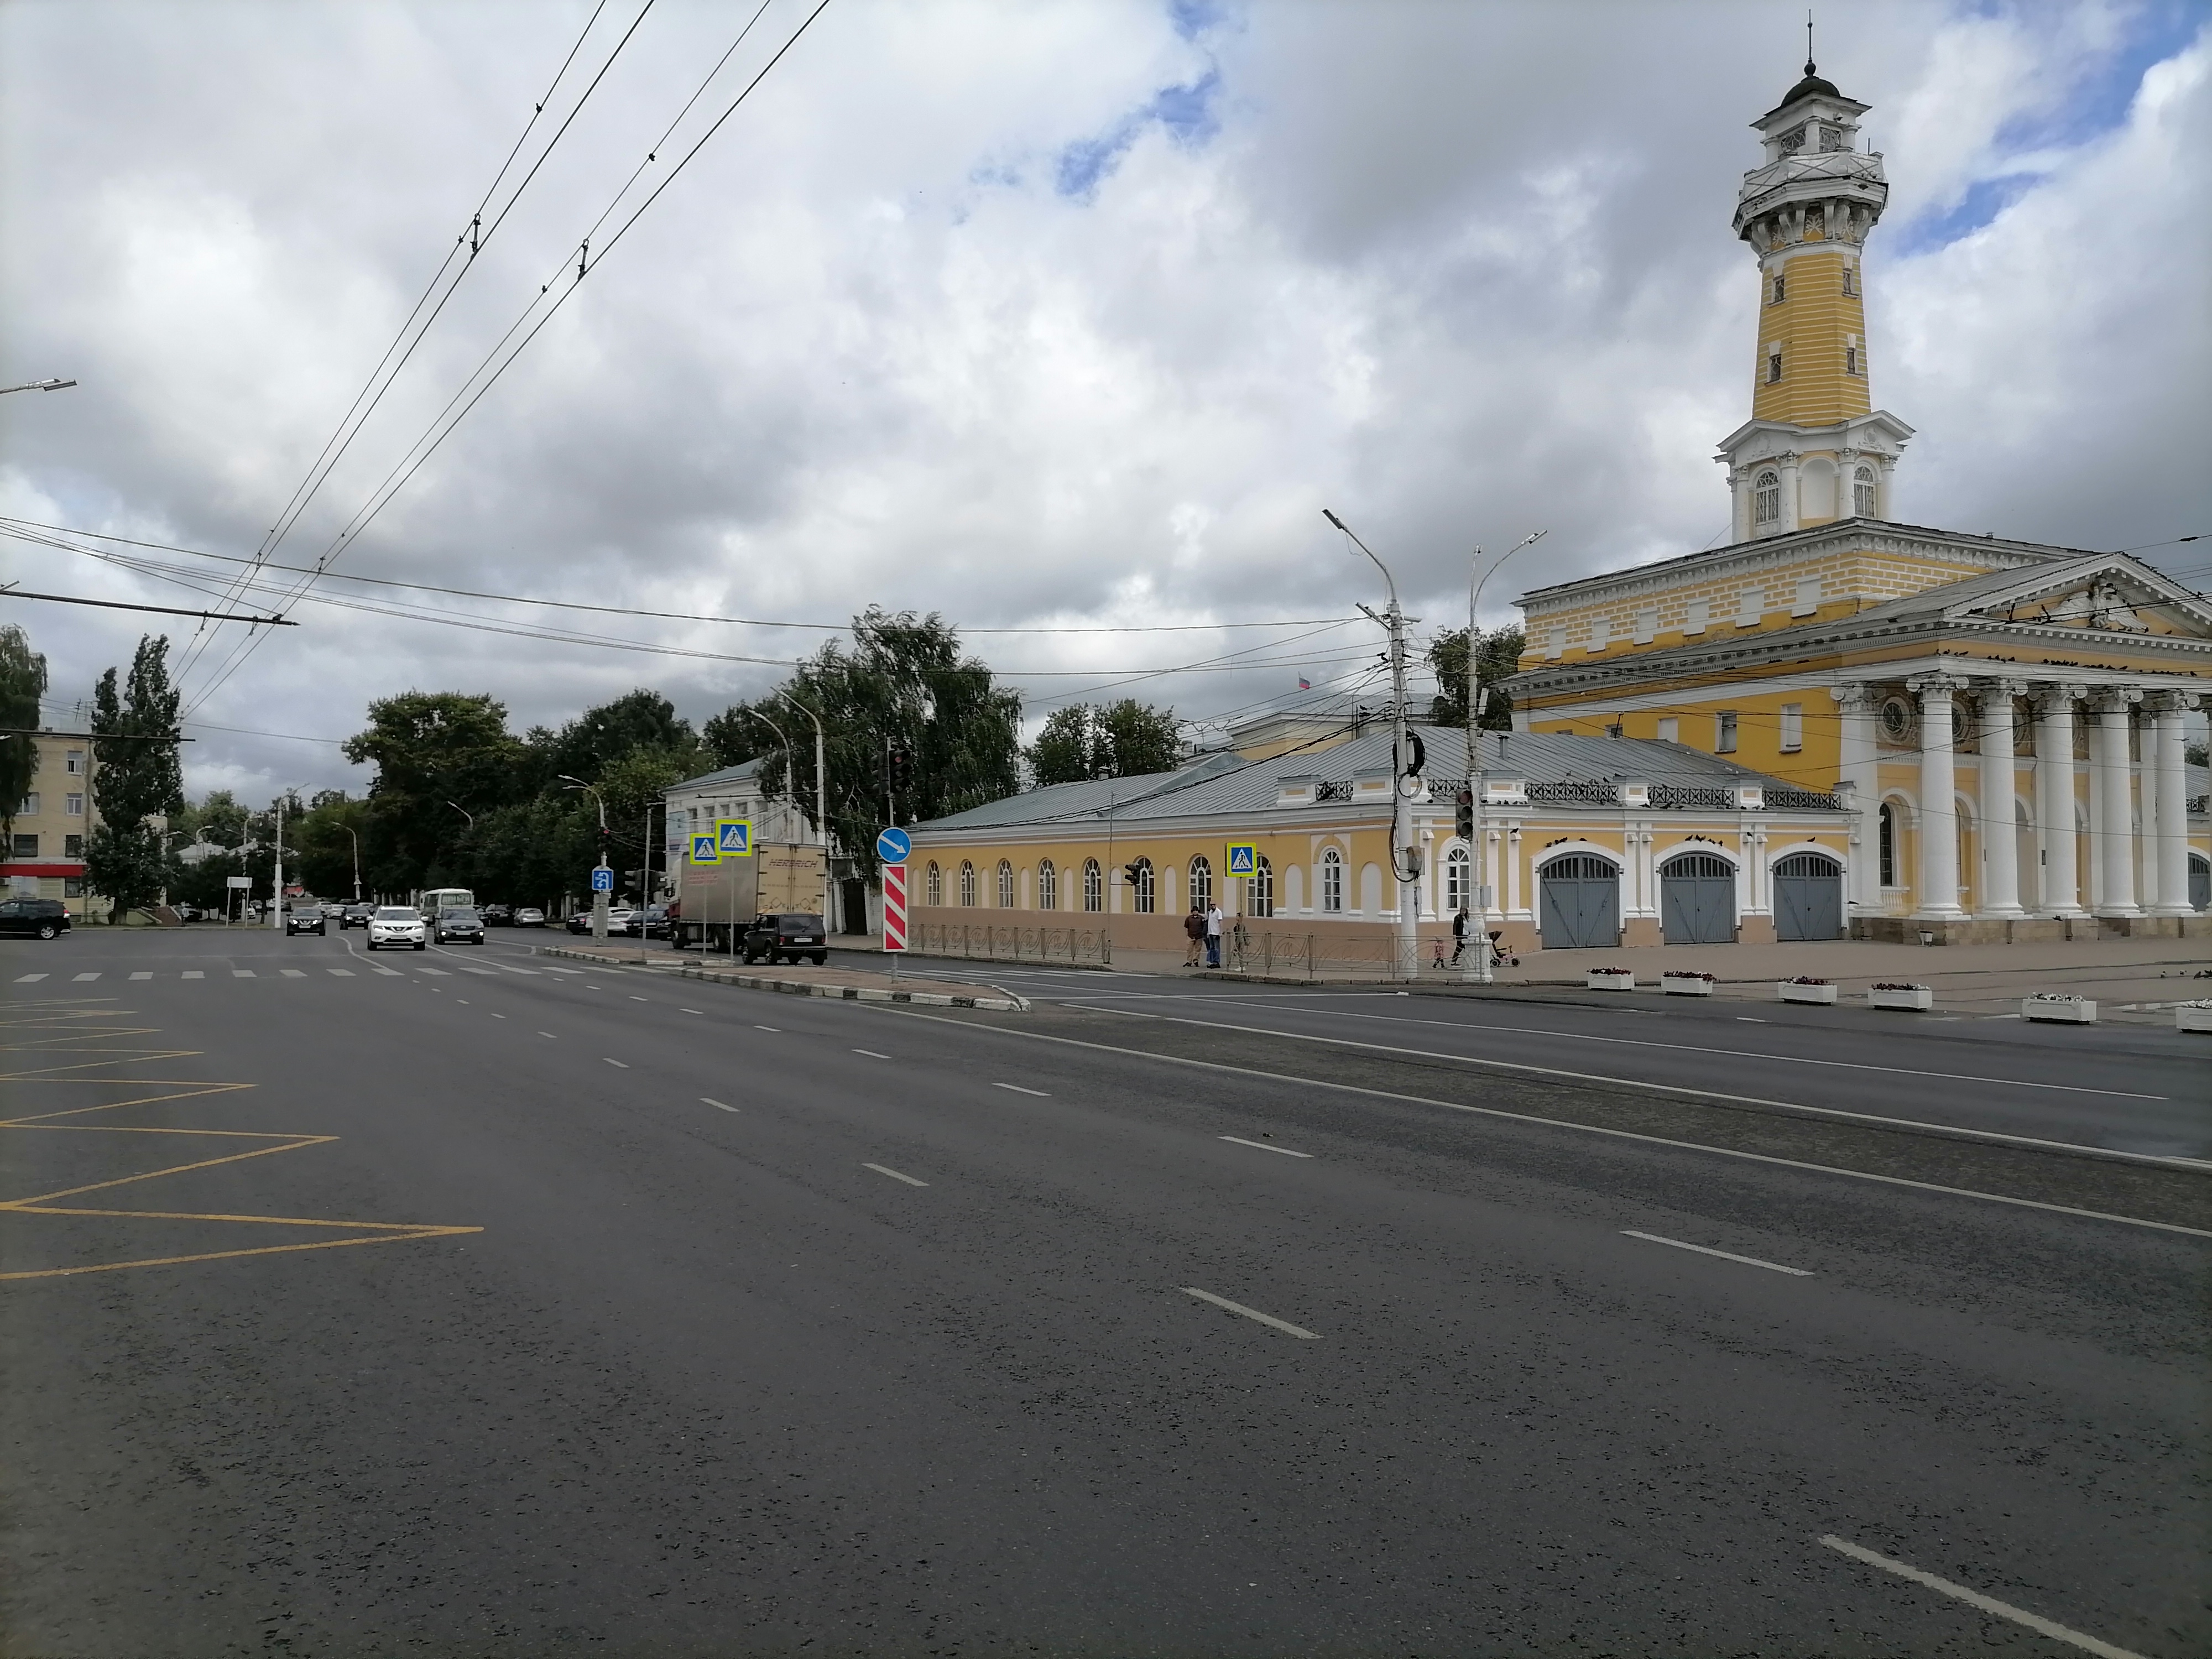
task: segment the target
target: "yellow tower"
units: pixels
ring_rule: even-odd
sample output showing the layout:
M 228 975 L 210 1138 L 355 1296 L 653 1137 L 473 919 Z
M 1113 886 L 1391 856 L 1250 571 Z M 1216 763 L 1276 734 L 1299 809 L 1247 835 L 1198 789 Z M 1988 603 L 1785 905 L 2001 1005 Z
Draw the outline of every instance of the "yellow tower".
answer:
M 1776 107 L 1751 125 L 1761 135 L 1767 159 L 1743 178 L 1733 226 L 1759 260 L 1759 301 L 1751 421 L 1723 442 L 1718 459 L 1729 468 L 1735 541 L 1741 542 L 1852 518 L 1889 518 L 1892 471 L 1913 429 L 1871 403 L 1863 249 L 1887 202 L 1881 155 L 1857 149 L 1858 119 L 1870 107 L 1843 96 L 1807 62 L 1804 76 Z

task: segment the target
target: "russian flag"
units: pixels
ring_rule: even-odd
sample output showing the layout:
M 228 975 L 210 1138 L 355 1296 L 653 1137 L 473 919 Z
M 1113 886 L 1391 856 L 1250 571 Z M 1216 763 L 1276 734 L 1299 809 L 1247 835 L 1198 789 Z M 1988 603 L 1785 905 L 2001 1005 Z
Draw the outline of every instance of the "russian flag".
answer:
M 1310 680 L 1303 677 L 1298 679 L 1298 689 L 1303 691 L 1311 689 Z

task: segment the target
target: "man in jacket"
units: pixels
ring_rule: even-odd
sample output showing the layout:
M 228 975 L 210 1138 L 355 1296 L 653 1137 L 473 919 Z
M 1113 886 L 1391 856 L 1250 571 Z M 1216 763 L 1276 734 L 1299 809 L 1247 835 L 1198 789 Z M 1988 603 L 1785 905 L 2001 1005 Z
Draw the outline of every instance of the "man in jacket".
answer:
M 1184 967 L 1194 968 L 1200 966 L 1201 945 L 1206 933 L 1206 920 L 1194 896 L 1183 922 L 1187 938 L 1187 951 Z

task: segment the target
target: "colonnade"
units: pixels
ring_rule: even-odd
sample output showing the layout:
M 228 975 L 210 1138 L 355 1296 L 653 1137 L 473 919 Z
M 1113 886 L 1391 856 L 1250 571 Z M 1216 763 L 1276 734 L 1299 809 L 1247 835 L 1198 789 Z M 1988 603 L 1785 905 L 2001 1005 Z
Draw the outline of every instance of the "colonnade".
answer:
M 1906 682 L 1917 706 L 1918 787 L 1915 919 L 2190 916 L 2185 714 L 2198 700 L 2194 691 L 1972 676 L 1938 671 Z M 1876 775 L 1878 696 L 1869 684 L 1845 684 L 1832 689 L 1843 724 L 1838 767 L 1863 814 L 1857 841 L 1868 839 L 1882 798 Z M 2021 705 L 2025 700 L 2038 714 L 2033 747 L 2034 841 L 2041 867 L 2035 908 L 2022 903 L 2015 810 Z M 1978 783 L 1973 811 L 1981 823 L 1979 869 L 1969 887 L 1959 864 L 1957 733 L 1971 729 L 1978 739 Z M 2088 890 L 2083 893 L 2077 867 L 2076 722 L 2087 720 Z M 1853 908 L 1863 914 L 1881 908 L 1871 848 L 1853 859 Z M 2130 735 L 2138 706 L 2145 713 L 2139 802 Z M 2138 882 L 2137 822 L 2146 856 Z

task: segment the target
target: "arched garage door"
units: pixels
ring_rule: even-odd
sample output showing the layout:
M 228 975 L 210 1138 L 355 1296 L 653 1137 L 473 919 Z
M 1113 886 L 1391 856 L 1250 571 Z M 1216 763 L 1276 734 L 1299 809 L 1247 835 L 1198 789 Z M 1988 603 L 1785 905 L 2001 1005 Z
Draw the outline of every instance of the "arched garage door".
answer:
M 1553 860 L 1541 871 L 1540 935 L 1544 949 L 1612 947 L 1619 944 L 1619 878 L 1616 867 L 1601 859 L 1588 854 L 1570 854 Z
M 1668 945 L 1733 943 L 1735 938 L 1735 872 L 1727 861 L 1711 854 L 1692 853 L 1676 856 L 1661 866 L 1662 939 Z
M 1774 921 L 1778 940 L 1796 941 L 1837 939 L 1843 933 L 1842 866 L 1837 860 L 1815 853 L 1797 853 L 1778 860 L 1773 870 Z
M 2212 862 L 2201 855 L 2191 854 L 2188 861 L 2188 902 L 2193 908 L 2202 911 L 2212 907 Z

